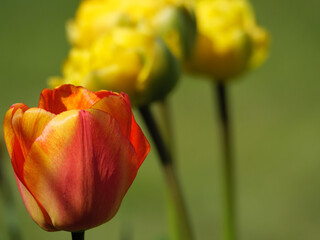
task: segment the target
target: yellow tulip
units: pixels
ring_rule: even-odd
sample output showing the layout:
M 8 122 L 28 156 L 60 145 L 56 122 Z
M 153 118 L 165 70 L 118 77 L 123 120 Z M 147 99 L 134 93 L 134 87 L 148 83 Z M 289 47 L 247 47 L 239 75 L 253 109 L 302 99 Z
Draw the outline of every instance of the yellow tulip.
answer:
M 120 5 L 121 5 L 118 1 L 100 0 L 83 0 L 77 10 L 76 15 L 74 19 L 68 21 L 67 26 L 67 32 L 69 40 L 73 46 L 78 47 L 88 47 L 99 37 L 104 35 L 111 29 L 115 26 L 129 25 L 133 23 L 127 15 L 121 10 Z
M 70 42 L 77 47 L 89 47 L 98 38 L 108 33 L 113 27 L 124 26 L 132 26 L 151 29 L 162 37 L 176 57 L 181 59 L 187 57 L 194 43 L 196 34 L 196 25 L 192 5 L 189 1 L 167 0 L 139 0 L 135 1 L 123 0 L 116 1 L 104 0 L 83 0 L 78 9 L 74 20 L 70 20 L 67 25 L 67 30 Z
M 247 1 L 243 0 L 200 0 L 196 2 L 196 13 L 198 32 L 196 43 L 190 58 L 186 66 L 189 71 L 202 74 L 222 80 L 232 78 L 237 76 L 249 69 L 260 65 L 266 58 L 268 50 L 269 37 L 267 32 L 256 24 L 254 14 L 251 7 Z
M 50 80 L 51 88 L 66 83 L 83 86 L 93 91 L 101 89 L 106 89 L 120 92 L 120 91 L 128 93 L 134 105 L 143 105 L 163 98 L 171 91 L 179 77 L 179 67 L 178 63 L 161 39 L 157 38 L 153 34 L 140 30 L 124 27 L 118 27 L 111 30 L 108 35 L 103 36 L 95 41 L 90 48 L 75 48 L 71 49 L 69 56 L 63 67 L 63 78 L 55 77 Z

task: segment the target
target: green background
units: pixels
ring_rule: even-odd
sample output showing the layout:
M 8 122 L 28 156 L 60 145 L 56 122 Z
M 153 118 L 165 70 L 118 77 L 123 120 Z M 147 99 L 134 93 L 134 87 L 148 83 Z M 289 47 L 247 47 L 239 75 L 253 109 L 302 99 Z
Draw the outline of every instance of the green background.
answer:
M 319 77 L 320 65 L 320 0 L 289 0 L 253 0 L 253 4 L 260 24 L 269 30 L 272 38 L 270 56 L 264 65 L 229 84 L 230 99 L 235 145 L 239 235 L 241 240 L 320 240 L 320 81 Z M 23 102 L 30 106 L 36 106 L 41 90 L 46 87 L 46 79 L 50 76 L 59 74 L 62 61 L 66 56 L 69 47 L 66 40 L 64 27 L 66 20 L 73 16 L 78 2 L 61 0 L 44 1 L 0 0 L 0 116 L 2 120 L 6 111 L 12 103 Z M 195 79 L 184 76 L 169 99 L 172 112 L 175 141 L 175 149 L 180 178 L 196 237 L 198 240 L 220 239 L 220 162 L 221 153 L 217 120 L 215 96 L 212 92 L 212 82 L 207 79 Z M 163 178 L 154 147 L 142 166 L 134 183 L 125 198 L 119 212 L 113 220 L 99 227 L 87 231 L 86 239 L 119 239 L 126 231 L 136 240 L 167 239 L 166 193 Z M 17 208 L 14 216 L 4 204 L 4 199 L 0 197 L 0 239 L 8 239 L 6 227 L 9 221 L 18 221 L 24 234 L 24 239 L 71 239 L 69 233 L 63 232 L 48 233 L 39 228 L 31 219 L 25 209 L 18 193 L 9 159 L 4 151 L 3 167 L 9 180 L 9 186 L 14 194 L 14 203 Z

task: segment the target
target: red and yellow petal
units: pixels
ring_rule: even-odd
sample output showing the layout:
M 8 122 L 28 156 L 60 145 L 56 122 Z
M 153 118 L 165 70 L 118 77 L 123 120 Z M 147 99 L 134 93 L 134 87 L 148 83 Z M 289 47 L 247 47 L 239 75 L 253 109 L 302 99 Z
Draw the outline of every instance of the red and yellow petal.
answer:
M 19 108 L 13 108 L 14 114 L 11 114 L 11 124 L 9 119 L 10 117 L 10 111 L 5 119 L 5 128 L 8 133 L 6 136 L 6 141 L 11 142 L 7 145 L 10 145 L 9 149 L 12 164 L 16 175 L 21 178 L 23 175 L 23 167 L 25 159 L 29 152 L 29 150 L 35 139 L 39 136 L 46 125 L 55 115 L 48 112 L 42 109 L 36 108 L 32 108 L 28 109 L 23 105 L 19 105 Z
M 94 93 L 97 97 L 101 99 L 105 97 L 109 97 L 111 95 L 116 96 L 120 95 L 118 93 L 106 90 L 102 90 L 98 91 L 94 92 Z
M 140 128 L 136 122 L 132 113 L 131 107 L 130 100 L 127 94 L 123 93 L 118 94 L 107 91 L 100 91 L 95 93 L 102 99 L 90 108 L 92 108 L 101 110 L 105 112 L 109 113 L 118 120 L 123 130 L 125 135 L 128 136 L 131 142 L 135 149 L 140 166 L 146 157 L 150 150 L 150 145 Z
M 12 124 L 12 120 L 13 116 L 18 109 L 22 109 L 20 110 L 25 111 L 28 109 L 28 106 L 24 104 L 20 103 L 19 104 L 15 104 L 9 109 L 5 115 L 4 120 L 3 127 L 4 133 L 4 137 L 10 158 L 12 158 L 13 149 L 14 147 L 15 135 L 14 130 Z
M 56 231 L 51 222 L 51 220 L 46 211 L 42 208 L 41 208 L 39 204 L 29 191 L 25 186 L 20 180 L 15 173 L 15 176 L 19 191 L 27 210 L 32 218 L 39 226 L 47 231 Z
M 34 197 L 48 213 L 55 229 L 74 231 L 81 230 L 96 226 L 112 218 L 119 208 L 121 201 L 136 175 L 139 165 L 135 151 L 130 142 L 123 133 L 118 122 L 108 114 L 93 108 L 86 111 L 79 111 L 73 110 L 62 113 L 49 122 L 42 133 L 33 144 L 24 165 L 24 182 Z
M 104 97 L 99 101 L 92 106 L 91 109 L 97 109 L 105 112 L 109 114 L 113 117 L 118 121 L 120 125 L 124 135 L 128 137 L 130 136 L 131 128 L 132 112 L 131 107 L 121 95 L 115 94 L 109 94 L 105 97 Z
M 56 115 L 39 108 L 30 108 L 23 113 L 21 109 L 17 110 L 13 117 L 12 122 L 16 137 L 17 137 L 24 156 L 28 156 L 27 155 L 31 146 L 35 140 L 42 132 L 45 127 L 49 121 L 55 117 Z
M 101 99 L 97 95 L 83 87 L 77 87 L 72 85 L 66 84 L 56 88 L 52 90 L 50 89 L 44 89 L 41 94 L 38 107 L 46 110 L 50 112 L 55 114 L 59 114 L 65 111 L 76 109 L 87 109 Z

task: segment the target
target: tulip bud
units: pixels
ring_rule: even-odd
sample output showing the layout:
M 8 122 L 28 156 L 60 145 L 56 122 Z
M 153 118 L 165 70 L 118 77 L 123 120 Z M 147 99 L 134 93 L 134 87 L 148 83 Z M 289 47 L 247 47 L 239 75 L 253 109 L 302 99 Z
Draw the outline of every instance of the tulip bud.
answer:
M 6 113 L 3 126 L 5 140 L 20 193 L 27 210 L 35 222 L 42 228 L 48 231 L 64 230 L 73 232 L 85 230 L 99 225 L 111 219 L 116 213 L 122 200 L 133 181 L 140 166 L 150 150 L 149 144 L 135 120 L 131 108 L 128 96 L 122 93 L 115 93 L 107 91 L 91 92 L 84 88 L 70 85 L 63 85 L 53 90 L 46 89 L 42 91 L 38 108 L 31 108 L 21 103 L 13 105 Z
M 58 85 L 64 83 L 71 83 L 76 85 L 80 85 L 92 90 L 107 89 L 119 92 L 120 91 L 128 93 L 134 105 L 143 105 L 164 98 L 173 88 L 179 76 L 179 66 L 177 61 L 162 40 L 149 33 L 129 28 L 114 28 L 110 33 L 100 38 L 88 49 L 80 49 L 75 48 L 70 51 L 69 57 L 65 63 L 63 69 L 63 78 L 54 78 L 50 81 L 52 85 Z
M 269 40 L 267 32 L 256 24 L 253 12 L 248 2 L 244 0 L 199 0 L 196 4 L 196 15 L 198 27 L 198 34 L 195 46 L 186 66 L 188 71 L 210 76 L 219 79 L 226 79 L 235 77 L 241 74 L 251 68 L 259 66 L 264 60 L 267 54 Z
M 153 17 L 152 22 L 153 27 L 155 28 L 159 35 L 161 35 L 165 41 L 168 45 L 170 49 L 178 59 L 184 59 L 188 57 L 193 46 L 195 41 L 196 33 L 196 26 L 195 17 L 192 10 L 183 5 L 177 6 L 170 5 L 163 8 Z

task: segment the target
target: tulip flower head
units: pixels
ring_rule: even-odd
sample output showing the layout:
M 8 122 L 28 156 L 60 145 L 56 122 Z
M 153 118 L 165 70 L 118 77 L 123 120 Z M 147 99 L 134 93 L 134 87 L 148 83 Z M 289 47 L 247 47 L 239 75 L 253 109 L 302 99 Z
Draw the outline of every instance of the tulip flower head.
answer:
M 119 27 L 113 29 L 110 33 L 98 39 L 94 43 L 90 48 L 75 48 L 71 49 L 69 56 L 63 67 L 63 78 L 51 78 L 50 85 L 54 87 L 64 83 L 69 83 L 82 86 L 94 91 L 101 89 L 110 89 L 114 91 L 127 93 L 132 101 L 133 105 L 144 105 L 163 98 L 173 89 L 179 77 L 180 69 L 177 61 L 162 40 L 151 33 L 144 30 L 135 29 L 126 27 Z
M 251 68 L 259 66 L 265 59 L 267 54 L 269 39 L 267 32 L 256 24 L 254 15 L 250 5 L 246 0 L 200 0 L 196 2 L 196 14 L 198 29 L 198 34 L 195 46 L 187 64 L 187 69 L 191 72 L 202 74 L 218 79 L 227 79 L 235 77 L 241 74 Z
M 111 219 L 116 213 L 122 200 L 133 181 L 141 164 L 150 150 L 149 144 L 133 117 L 129 99 L 126 94 L 107 91 L 92 92 L 82 87 L 77 87 L 70 85 L 63 85 L 53 90 L 46 89 L 42 91 L 38 108 L 30 108 L 23 103 L 14 104 L 7 112 L 4 119 L 4 135 L 19 190 L 24 203 L 33 220 L 42 228 L 48 231 L 64 230 L 73 232 L 85 230 L 99 225 Z
M 195 43 L 196 35 L 196 22 L 192 7 L 188 5 L 179 4 L 181 5 L 170 5 L 165 7 L 155 15 L 152 19 L 152 28 L 156 29 L 156 31 L 164 40 L 169 47 L 172 52 L 178 59 L 182 61 L 189 57 L 191 51 Z
M 164 39 L 166 43 L 174 54 L 179 59 L 187 57 L 195 41 L 196 31 L 195 17 L 193 11 L 192 5 L 189 1 L 167 0 L 138 0 L 134 1 L 126 0 L 113 1 L 109 0 L 85 0 L 81 2 L 74 19 L 69 21 L 67 25 L 67 31 L 69 39 L 72 45 L 80 48 L 90 46 L 98 38 L 108 33 L 113 27 L 126 26 L 146 26 Z
M 66 26 L 67 30 L 68 39 L 72 45 L 78 48 L 86 48 L 92 45 L 95 40 L 109 32 L 113 27 L 126 26 L 130 26 L 134 24 L 128 15 L 126 15 L 124 11 L 122 11 L 120 6 L 122 6 L 121 2 L 117 1 L 105 0 L 82 0 L 77 10 L 76 15 L 74 19 L 68 21 Z

